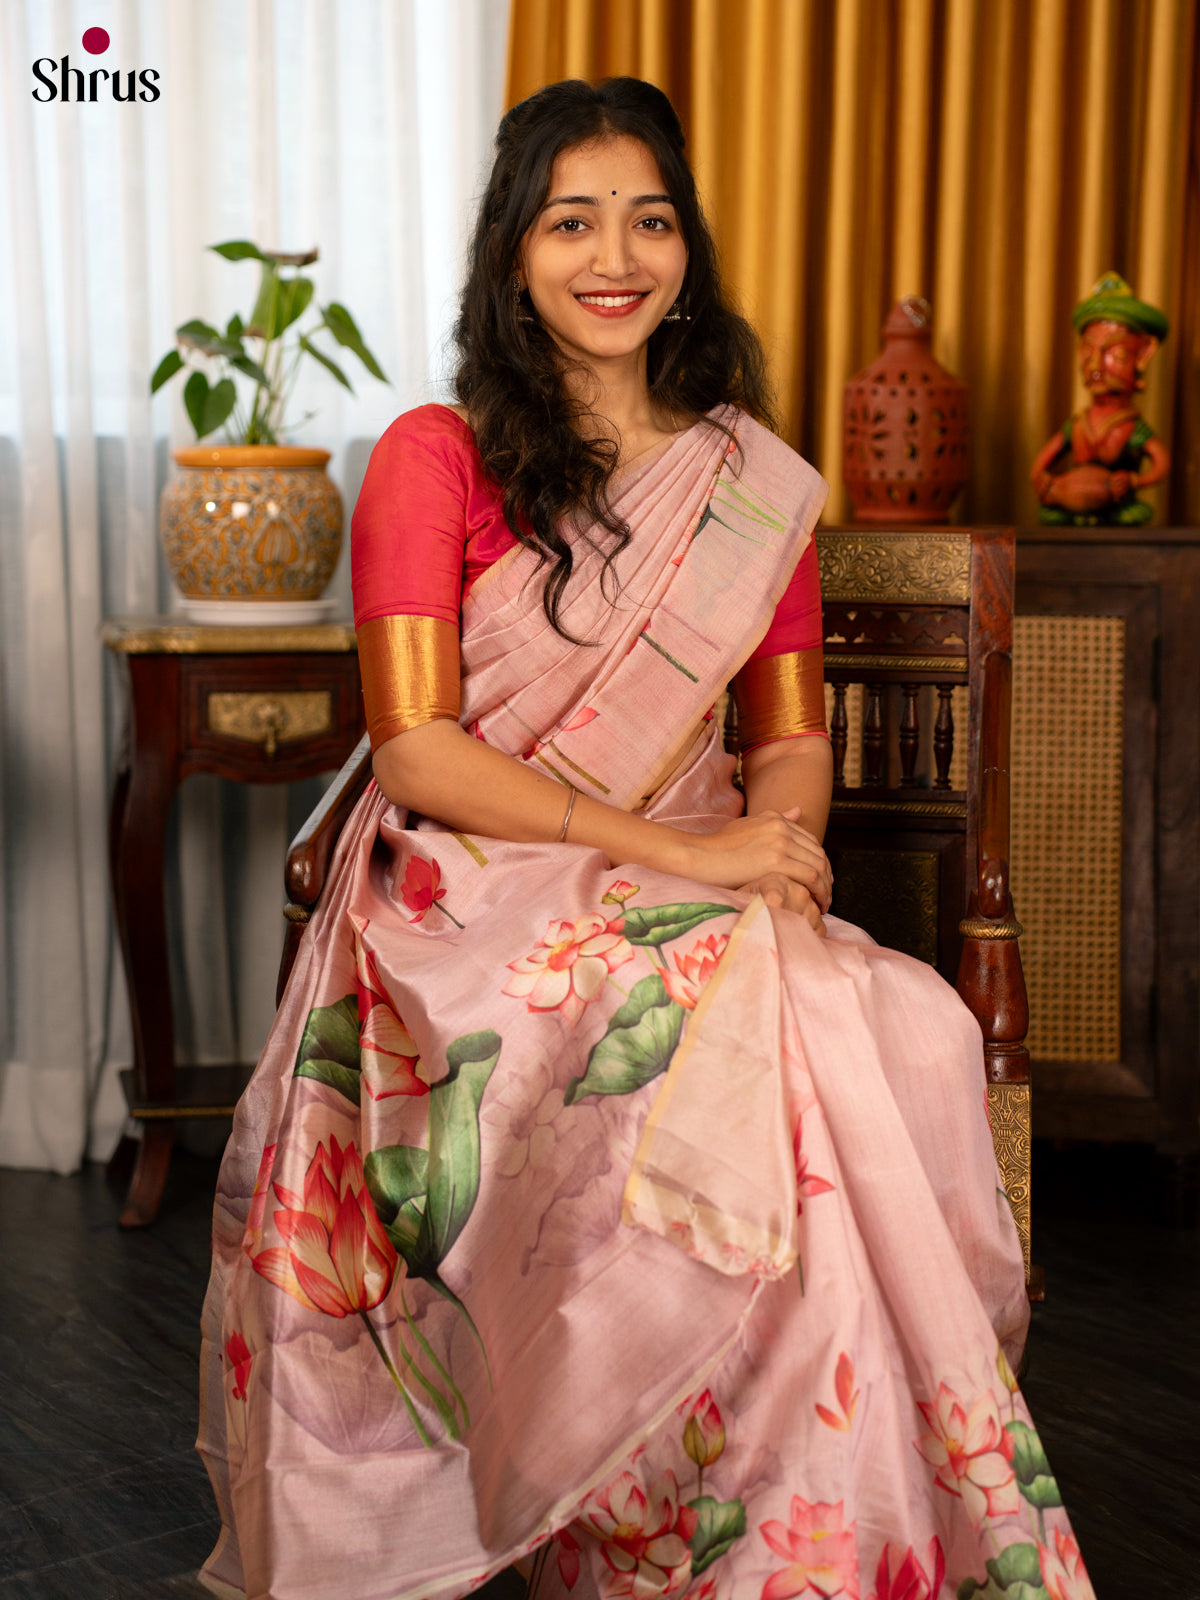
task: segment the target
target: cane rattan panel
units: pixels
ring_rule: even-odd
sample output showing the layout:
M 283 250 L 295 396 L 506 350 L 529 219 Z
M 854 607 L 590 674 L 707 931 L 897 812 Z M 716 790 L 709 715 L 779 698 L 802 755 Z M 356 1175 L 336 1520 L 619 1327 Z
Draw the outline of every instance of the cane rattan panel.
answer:
M 1014 619 L 1012 862 L 1014 896 L 1024 930 L 1022 953 L 1029 999 L 1029 1051 L 1034 1060 L 1113 1062 L 1120 1060 L 1120 1005 L 1123 622 L 1120 617 L 1020 616 Z

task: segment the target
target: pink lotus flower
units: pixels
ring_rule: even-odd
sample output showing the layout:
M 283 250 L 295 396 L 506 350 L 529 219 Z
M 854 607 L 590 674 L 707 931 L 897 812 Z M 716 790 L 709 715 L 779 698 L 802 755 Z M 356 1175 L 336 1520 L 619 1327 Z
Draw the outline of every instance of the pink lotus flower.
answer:
M 661 974 L 664 985 L 671 999 L 686 1009 L 694 1009 L 705 986 L 711 977 L 729 942 L 728 934 L 711 934 L 696 943 L 687 955 L 672 954 L 678 972 L 664 969 Z
M 880 1557 L 875 1579 L 875 1592 L 870 1600 L 939 1600 L 945 1569 L 945 1559 L 940 1540 L 935 1536 L 930 1541 L 928 1557 L 930 1576 L 917 1560 L 911 1545 L 905 1550 L 893 1544 L 885 1545 Z
M 841 1416 L 818 1402 L 815 1408 L 820 1419 L 828 1426 L 837 1431 L 849 1431 L 852 1426 L 859 1393 L 854 1387 L 854 1366 L 847 1352 L 840 1352 L 835 1373 L 835 1388 L 838 1404 L 841 1409 Z
M 686 1453 L 695 1464 L 702 1469 L 715 1463 L 724 1451 L 726 1438 L 723 1422 L 710 1390 L 706 1389 L 693 1404 L 685 1426 L 683 1442 Z
M 329 1150 L 320 1142 L 305 1175 L 302 1198 L 278 1184 L 273 1186 L 285 1209 L 274 1211 L 274 1221 L 285 1245 L 267 1248 L 251 1258 L 254 1269 L 308 1308 L 341 1318 L 377 1306 L 390 1291 L 398 1259 L 367 1194 L 361 1161 L 353 1141 L 343 1149 L 332 1135 Z
M 760 1525 L 761 1534 L 771 1550 L 790 1564 L 770 1577 L 762 1590 L 762 1600 L 787 1600 L 810 1589 L 825 1599 L 839 1595 L 859 1600 L 855 1523 L 844 1524 L 844 1504 L 809 1503 L 797 1495 L 791 1501 L 790 1526 L 775 1519 Z
M 621 920 L 609 922 L 601 913 L 590 913 L 575 921 L 551 921 L 539 946 L 528 955 L 508 964 L 514 975 L 502 989 L 508 995 L 526 999 L 529 1011 L 559 1011 L 570 1025 L 578 1023 L 588 1003 L 598 998 L 610 973 L 633 958 L 633 949 L 621 933 Z
M 407 908 L 415 913 L 410 919 L 410 923 L 420 922 L 432 907 L 444 899 L 447 891 L 440 887 L 441 877 L 440 867 L 436 860 L 428 862 L 415 855 L 409 858 L 401 888 L 401 896 Z M 444 906 L 438 906 L 459 928 L 463 927 Z
M 951 1495 L 960 1496 L 973 1527 L 978 1528 L 986 1518 L 1014 1514 L 1020 1507 L 1020 1495 L 1012 1466 L 1013 1442 L 1001 1422 L 995 1398 L 989 1391 L 981 1395 L 968 1410 L 952 1389 L 941 1383 L 934 1406 L 919 1401 L 919 1408 L 931 1430 L 915 1441 L 917 1449 L 936 1470 L 936 1483 Z
M 1044 1585 L 1051 1600 L 1096 1600 L 1077 1542 L 1072 1536 L 1054 1528 L 1054 1549 L 1038 1543 L 1039 1561 Z
M 553 1536 L 553 1541 L 557 1547 L 557 1562 L 561 1578 L 568 1589 L 573 1588 L 578 1579 L 581 1568 L 581 1546 L 565 1527 Z
M 261 1244 L 270 1178 L 274 1163 L 276 1144 L 264 1146 L 251 1199 L 243 1247 L 248 1253 Z
M 599 1586 L 604 1597 L 629 1596 L 641 1600 L 648 1596 L 670 1595 L 685 1587 L 690 1578 L 692 1554 L 689 1543 L 698 1523 L 697 1512 L 679 1502 L 679 1490 L 673 1473 L 668 1470 L 655 1482 L 647 1494 L 627 1470 L 604 1489 L 590 1495 L 576 1524 L 598 1540 L 606 1570 Z
M 428 1093 L 429 1085 L 418 1076 L 420 1057 L 418 1048 L 399 1017 L 386 1003 L 373 1006 L 362 1028 L 360 1037 L 362 1078 L 371 1098 L 378 1100 L 395 1096 L 418 1096 Z
M 251 1353 L 240 1331 L 235 1331 L 225 1343 L 225 1355 L 234 1372 L 233 1398 L 244 1401 L 247 1396 L 247 1384 L 252 1362 Z
M 625 880 L 615 880 L 601 897 L 601 903 L 620 906 L 639 892 L 640 887 Z

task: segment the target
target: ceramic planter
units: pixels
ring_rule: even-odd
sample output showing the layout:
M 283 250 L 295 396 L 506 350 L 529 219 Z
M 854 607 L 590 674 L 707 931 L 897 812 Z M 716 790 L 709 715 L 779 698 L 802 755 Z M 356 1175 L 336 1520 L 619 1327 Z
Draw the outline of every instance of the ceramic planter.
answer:
M 341 497 L 325 470 L 331 454 L 324 450 L 274 446 L 195 447 L 174 451 L 178 472 L 169 480 L 160 503 L 160 532 L 171 573 L 182 594 L 189 600 L 254 601 L 312 601 L 321 595 L 334 573 L 341 547 L 343 519 Z

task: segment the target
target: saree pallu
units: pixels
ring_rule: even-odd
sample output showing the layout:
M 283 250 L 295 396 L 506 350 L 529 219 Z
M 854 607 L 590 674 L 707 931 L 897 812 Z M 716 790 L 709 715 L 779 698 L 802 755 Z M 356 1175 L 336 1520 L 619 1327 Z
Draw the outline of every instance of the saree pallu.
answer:
M 405 818 L 372 784 L 347 828 L 257 1072 L 238 1109 L 216 1196 L 213 1271 L 203 1319 L 201 1450 L 213 1480 L 224 1528 L 202 1578 L 214 1593 L 284 1600 L 449 1600 L 521 1557 L 532 1557 L 538 1599 L 691 1594 L 698 1600 L 780 1600 L 807 1593 L 893 1600 L 957 1594 L 1083 1600 L 1092 1593 L 1014 1376 L 1027 1318 L 1019 1245 L 991 1152 L 979 1029 L 937 974 L 831 917 L 824 942 L 801 918 L 749 896 L 620 865 L 581 845 L 516 845 Z M 616 504 L 635 534 L 617 563 L 618 601 L 607 602 L 589 530 L 572 529 L 577 563 L 562 620 L 578 646 L 548 628 L 530 553 L 514 550 L 477 583 L 462 612 L 462 724 L 487 742 L 609 802 L 691 831 L 713 831 L 742 809 L 709 707 L 764 633 L 818 514 L 825 487 L 813 470 L 757 425 L 724 412 L 738 438 L 700 424 L 621 486 Z

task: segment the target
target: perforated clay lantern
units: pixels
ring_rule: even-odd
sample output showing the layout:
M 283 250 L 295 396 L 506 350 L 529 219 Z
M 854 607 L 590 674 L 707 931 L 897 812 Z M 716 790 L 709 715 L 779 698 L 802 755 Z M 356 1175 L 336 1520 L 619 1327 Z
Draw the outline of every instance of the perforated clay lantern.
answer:
M 883 326 L 884 349 L 878 358 L 848 382 L 844 391 L 844 477 L 857 523 L 910 524 L 947 522 L 953 501 L 967 480 L 967 386 L 933 359 L 931 344 L 931 307 L 925 299 L 910 295 L 897 302 Z

